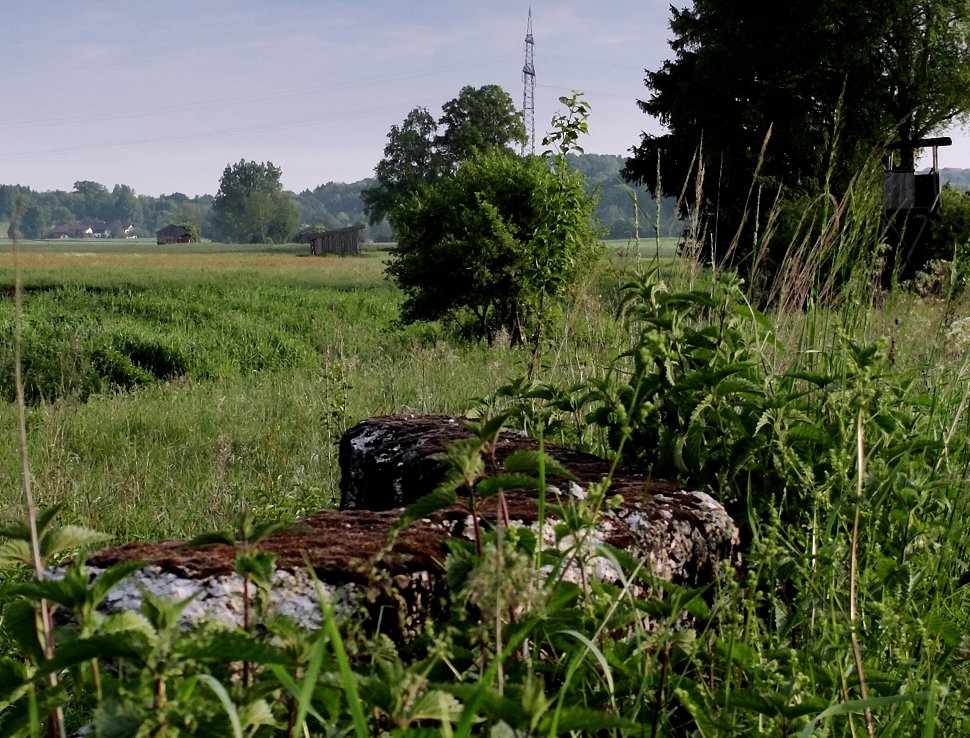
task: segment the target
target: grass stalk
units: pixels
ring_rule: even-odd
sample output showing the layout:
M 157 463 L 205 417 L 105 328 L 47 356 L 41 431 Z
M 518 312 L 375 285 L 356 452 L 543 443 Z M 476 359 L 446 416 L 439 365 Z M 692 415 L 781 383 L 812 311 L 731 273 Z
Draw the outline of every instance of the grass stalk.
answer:
M 43 581 L 45 577 L 45 562 L 42 555 L 37 524 L 38 511 L 32 488 L 32 479 L 30 469 L 26 428 L 26 407 L 21 362 L 21 351 L 23 292 L 19 259 L 19 234 L 15 224 L 12 241 L 14 285 L 13 359 L 17 414 L 18 449 L 20 458 L 21 486 L 29 533 L 29 544 L 31 559 L 37 581 Z M 48 660 L 54 657 L 54 645 L 51 616 L 47 600 L 41 597 L 38 604 L 38 614 L 44 655 Z M 59 738 L 66 738 L 66 731 L 63 711 L 59 706 L 48 717 L 48 736 Z M 57 673 L 51 672 L 46 678 L 49 687 L 54 690 L 57 686 Z M 15 223 L 19 222 L 23 201 L 22 196 L 17 205 Z
M 868 701 L 868 692 L 858 633 L 857 587 L 858 583 L 858 549 L 862 499 L 864 491 L 865 467 L 864 426 L 864 410 L 860 408 L 857 415 L 856 431 L 857 449 L 857 484 L 851 540 L 850 555 L 850 591 L 849 614 L 852 651 L 859 683 L 860 694 L 863 701 Z M 865 706 L 864 712 L 868 738 L 875 738 L 875 728 L 870 706 Z
M 358 693 L 356 677 L 351 669 L 350 662 L 337 626 L 334 612 L 321 584 L 317 581 L 318 595 L 322 610 L 323 618 L 323 630 L 330 643 L 333 654 L 338 666 L 340 682 L 344 690 L 353 723 L 355 735 L 359 738 L 368 738 L 370 733 L 362 707 L 362 702 Z

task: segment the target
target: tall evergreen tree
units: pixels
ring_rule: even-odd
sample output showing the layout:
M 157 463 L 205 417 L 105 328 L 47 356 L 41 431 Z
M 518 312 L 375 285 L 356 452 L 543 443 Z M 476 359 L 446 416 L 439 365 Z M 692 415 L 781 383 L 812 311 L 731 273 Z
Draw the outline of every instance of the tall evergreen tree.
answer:
M 673 57 L 644 79 L 651 96 L 640 104 L 642 110 L 660 121 L 669 132 L 658 136 L 645 134 L 623 171 L 628 180 L 648 185 L 653 193 L 677 196 L 686 186 L 693 191 L 699 171 L 705 172 L 701 208 L 707 227 L 708 254 L 723 259 L 732 243 L 752 244 L 748 236 L 758 228 L 756 198 L 771 203 L 777 195 L 787 199 L 840 191 L 893 139 L 913 140 L 934 133 L 970 109 L 970 0 L 793 0 L 784 4 L 762 0 L 694 0 L 690 8 L 672 9 Z M 729 255 L 741 266 L 751 250 L 742 247 Z

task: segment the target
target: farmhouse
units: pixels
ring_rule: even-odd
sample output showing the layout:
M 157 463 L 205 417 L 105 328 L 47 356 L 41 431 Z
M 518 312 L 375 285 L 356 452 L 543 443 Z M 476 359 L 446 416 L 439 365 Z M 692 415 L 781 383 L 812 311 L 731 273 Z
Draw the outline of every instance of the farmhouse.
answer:
M 111 238 L 113 233 L 110 227 L 104 222 L 87 222 L 73 221 L 52 227 L 45 235 L 45 239 L 72 239 L 95 238 Z M 134 226 L 130 224 L 126 225 L 119 223 L 116 225 L 123 231 L 114 235 L 119 238 L 133 238 Z
M 84 238 L 93 236 L 93 230 L 90 224 L 77 222 L 69 222 L 52 227 L 46 234 L 46 238 L 51 239 Z
M 177 243 L 191 243 L 195 240 L 190 230 L 184 226 L 175 224 L 171 224 L 157 231 L 156 236 L 158 245 Z
M 309 255 L 338 254 L 360 254 L 360 233 L 364 227 L 363 223 L 339 229 L 316 231 L 310 231 L 304 235 L 309 243 Z

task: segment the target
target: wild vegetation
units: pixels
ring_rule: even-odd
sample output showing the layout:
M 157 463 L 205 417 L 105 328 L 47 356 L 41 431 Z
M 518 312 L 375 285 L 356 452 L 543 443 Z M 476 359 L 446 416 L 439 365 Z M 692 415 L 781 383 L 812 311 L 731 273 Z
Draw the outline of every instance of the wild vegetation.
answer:
M 155 197 L 136 193 L 127 185 L 116 185 L 111 189 L 95 182 L 77 182 L 73 191 L 32 191 L 24 187 L 0 184 L 0 235 L 7 236 L 19 196 L 25 195 L 26 201 L 20 223 L 22 238 L 42 239 L 53 226 L 73 221 L 97 221 L 106 223 L 115 234 L 125 222 L 133 225 L 139 239 L 152 238 L 157 230 L 170 224 L 190 224 L 198 228 L 203 239 L 219 241 L 221 236 L 213 221 L 213 195 L 188 196 L 179 192 Z M 589 194 L 598 194 L 597 220 L 609 238 L 628 239 L 636 233 L 643 237 L 652 237 L 657 207 L 646 188 L 626 185 L 619 174 L 625 160 L 621 155 L 570 154 L 570 165 L 584 174 Z M 368 221 L 360 193 L 377 185 L 376 179 L 369 178 L 352 183 L 330 182 L 290 195 L 297 210 L 299 223 L 326 228 L 338 228 Z M 673 213 L 674 199 L 666 198 L 662 201 L 661 236 L 675 236 L 680 230 L 679 220 Z M 365 225 L 362 237 L 364 241 L 380 243 L 394 241 L 387 221 Z
M 801 199 L 778 200 L 720 239 L 698 165 L 676 204 L 688 227 L 672 258 L 660 238 L 596 252 L 589 242 L 589 200 L 567 167 L 567 155 L 586 124 L 578 94 L 553 124 L 554 169 L 541 177 L 507 150 L 510 137 L 442 162 L 433 181 L 380 181 L 404 248 L 359 259 L 301 259 L 294 248 L 226 248 L 219 253 L 141 252 L 14 251 L 0 334 L 9 366 L 4 492 L 13 515 L 1 531 L 5 581 L 0 662 L 0 733 L 64 737 L 69 729 L 105 736 L 268 735 L 508 736 L 581 735 L 674 737 L 970 735 L 970 583 L 966 485 L 970 463 L 970 304 L 962 290 L 962 242 L 918 284 L 886 280 L 884 211 L 872 164 Z M 333 502 L 336 438 L 358 416 L 401 411 L 467 413 L 470 437 L 440 455 L 450 473 L 402 516 L 402 524 L 465 495 L 477 503 L 510 487 L 535 489 L 540 510 L 556 511 L 554 542 L 525 530 L 485 526 L 470 503 L 476 541 L 450 545 L 444 557 L 450 592 L 442 618 L 410 644 L 394 643 L 321 600 L 321 629 L 305 630 L 261 607 L 272 594 L 273 557 L 259 550 L 259 539 L 292 518 Z M 621 574 L 614 580 L 566 581 L 563 575 L 603 509 L 613 504 L 610 474 L 578 500 L 547 501 L 545 478 L 554 462 L 541 451 L 497 468 L 489 449 L 503 430 L 519 429 L 709 493 L 726 505 L 742 532 L 742 560 L 695 589 L 656 580 L 642 561 L 604 545 L 596 550 Z M 105 538 L 98 528 L 118 538 L 190 534 L 236 541 L 244 627 L 183 629 L 178 616 L 186 605 L 144 593 L 140 612 L 105 614 L 96 605 L 135 564 L 89 576 L 83 550 Z M 409 284 L 401 281 L 402 254 L 442 245 L 538 248 L 516 271 L 535 292 L 516 298 L 535 312 L 530 351 L 462 336 L 430 315 L 408 326 Z M 391 133 L 386 163 L 408 158 L 407 142 L 435 162 L 443 156 L 434 118 L 418 110 Z M 396 210 L 403 204 L 461 212 L 451 231 L 427 235 Z M 699 2 L 699 15 L 678 14 L 686 53 L 716 12 Z M 416 271 L 476 287 L 474 272 L 424 266 Z M 460 104 L 446 110 L 446 133 L 465 131 L 461 123 Z M 72 555 L 61 579 L 46 576 L 48 566 Z M 735 251 L 745 259 L 744 279 L 728 267 Z M 471 266 L 492 269 L 487 248 Z M 779 227 L 801 207 L 797 229 Z
M 900 142 L 895 163 L 903 170 L 913 170 L 921 139 L 938 134 L 948 124 L 965 118 L 970 107 L 970 4 L 965 0 L 945 0 L 928 4 L 919 0 L 895 0 L 883 5 L 841 1 L 800 3 L 798 12 L 734 2 L 695 0 L 688 8 L 671 8 L 671 58 L 646 73 L 647 98 L 639 105 L 666 127 L 663 135 L 644 134 L 623 172 L 633 181 L 647 184 L 652 192 L 676 197 L 684 189 L 703 192 L 700 202 L 681 200 L 682 207 L 697 207 L 710 226 L 705 258 L 720 263 L 726 260 L 746 272 L 757 241 L 776 269 L 798 233 L 818 226 L 801 220 L 809 203 L 818 203 L 818 212 L 832 193 L 839 200 L 892 142 Z M 759 236 L 773 229 L 784 236 L 766 244 Z M 742 248 L 732 246 L 739 234 Z
M 5 735 L 42 735 L 44 718 L 60 705 L 70 726 L 93 725 L 99 735 L 279 735 L 351 733 L 357 735 L 793 735 L 906 734 L 968 734 L 966 482 L 967 456 L 965 299 L 921 298 L 900 288 L 873 306 L 863 258 L 846 288 L 808 314 L 761 316 L 746 305 L 742 283 L 698 269 L 682 259 L 651 259 L 618 243 L 566 305 L 564 320 L 551 330 L 538 381 L 523 380 L 528 354 L 457 340 L 444 326 L 397 326 L 397 290 L 383 278 L 383 251 L 352 259 L 304 257 L 297 247 L 224 247 L 220 252 L 115 248 L 83 254 L 39 243 L 20 252 L 27 459 L 38 504 L 58 515 L 40 517 L 45 559 L 55 561 L 88 535 L 71 525 L 107 531 L 118 539 L 196 534 L 228 527 L 241 510 L 261 521 L 283 521 L 333 503 L 336 439 L 343 428 L 366 415 L 407 411 L 473 413 L 710 490 L 729 506 L 744 531 L 744 568 L 698 591 L 656 586 L 633 561 L 618 560 L 627 580 L 585 590 L 539 573 L 562 552 L 541 551 L 530 537 L 487 534 L 482 551 L 454 549 L 449 564 L 456 582 L 451 618 L 404 650 L 326 614 L 327 630 L 301 633 L 274 619 L 249 632 L 184 632 L 174 625 L 179 606 L 149 599 L 143 613 L 105 617 L 91 607 L 125 567 L 89 584 L 79 570 L 60 582 L 27 585 L 16 569 L 7 569 L 0 711 Z M 45 656 L 31 607 L 41 599 L 74 616 L 72 625 L 59 617 L 53 653 Z M 18 510 L 21 469 L 14 434 L 6 435 L 3 469 L 6 510 Z M 608 483 L 568 518 L 581 530 L 609 494 Z M 23 558 L 25 531 L 9 520 L 5 559 Z M 14 300 L 4 299 L 5 357 L 11 353 Z M 229 662 L 241 657 L 253 666 L 244 683 Z M 3 409 L 6 427 L 16 427 L 16 404 Z M 643 584 L 655 593 L 645 600 L 630 595 Z M 5 281 L 13 284 L 11 254 L 5 255 Z
M 520 157 L 497 146 L 486 151 L 475 150 L 451 172 L 441 173 L 434 182 L 417 186 L 412 192 L 401 195 L 387 214 L 398 236 L 387 273 L 404 292 L 401 316 L 404 322 L 450 320 L 466 335 L 493 342 L 498 331 L 504 331 L 514 347 L 528 341 L 535 349 L 536 360 L 551 313 L 597 257 L 596 234 L 592 224 L 593 200 L 584 191 L 582 177 L 568 167 L 567 156 L 587 124 L 588 108 L 577 96 L 568 100 L 569 110 L 558 122 L 556 133 L 545 141 L 557 149 L 552 169 L 546 160 L 534 156 Z M 442 279 L 441 274 L 462 275 L 462 279 Z

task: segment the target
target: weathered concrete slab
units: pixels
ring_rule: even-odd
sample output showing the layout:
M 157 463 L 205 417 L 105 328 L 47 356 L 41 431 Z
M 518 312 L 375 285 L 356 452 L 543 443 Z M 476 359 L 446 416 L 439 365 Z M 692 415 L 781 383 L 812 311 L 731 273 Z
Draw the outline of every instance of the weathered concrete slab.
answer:
M 337 610 L 405 640 L 414 636 L 426 619 L 440 616 L 447 602 L 444 563 L 448 538 L 472 538 L 472 522 L 466 500 L 395 532 L 401 508 L 436 487 L 446 467 L 433 457 L 451 441 L 469 435 L 454 417 L 370 418 L 348 430 L 340 443 L 342 510 L 323 512 L 300 521 L 295 530 L 270 536 L 258 544 L 260 549 L 276 553 L 278 571 L 273 593 L 273 607 L 312 628 L 320 622 L 317 594 L 321 590 Z M 737 562 L 738 530 L 721 505 L 708 496 L 620 469 L 614 470 L 610 493 L 622 500 L 601 514 L 588 536 L 556 538 L 557 507 L 581 504 L 587 488 L 609 472 L 608 462 L 568 449 L 546 447 L 548 452 L 578 477 L 574 483 L 550 476 L 549 505 L 542 535 L 545 544 L 573 554 L 563 576 L 579 583 L 589 579 L 618 580 L 622 577 L 608 556 L 603 556 L 603 545 L 625 551 L 659 579 L 693 585 L 705 584 L 717 575 L 724 562 Z M 108 596 L 110 608 L 137 607 L 140 594 L 137 583 L 157 593 L 183 598 L 196 593 L 188 619 L 220 619 L 228 625 L 242 624 L 242 582 L 234 570 L 237 548 L 221 544 L 187 549 L 182 541 L 126 544 L 91 555 L 88 564 L 96 569 L 133 558 L 149 563 L 138 575 Z M 536 492 L 512 491 L 506 494 L 509 524 L 538 530 Z M 502 435 L 495 454 L 498 465 L 514 450 L 537 448 L 535 441 L 512 434 Z M 491 500 L 479 507 L 482 526 L 495 524 L 496 504 Z

